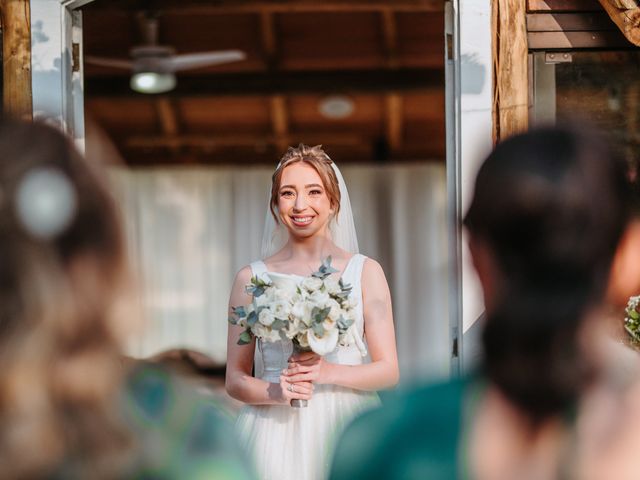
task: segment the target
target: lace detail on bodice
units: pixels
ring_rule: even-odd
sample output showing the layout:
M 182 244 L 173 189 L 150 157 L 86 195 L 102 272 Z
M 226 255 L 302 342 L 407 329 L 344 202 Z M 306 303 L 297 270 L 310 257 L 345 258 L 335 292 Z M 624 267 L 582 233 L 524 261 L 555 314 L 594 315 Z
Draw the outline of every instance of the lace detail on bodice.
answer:
M 274 383 L 279 383 L 281 371 L 287 367 L 289 358 L 293 350 L 293 345 L 290 340 L 274 342 L 265 342 L 257 340 L 254 361 L 256 377 Z M 353 287 L 351 294 L 359 301 L 355 309 L 356 317 L 355 324 L 360 336 L 364 339 L 364 324 L 361 279 L 364 263 L 367 257 L 356 253 L 349 261 L 342 274 L 343 281 Z M 355 344 L 346 347 L 338 345 L 334 351 L 324 357 L 328 362 L 349 365 L 358 365 L 363 363 L 363 358 Z M 269 273 L 263 261 L 257 261 L 250 264 L 253 275 L 262 278 L 268 277 Z M 298 275 L 290 274 L 294 277 L 299 277 Z

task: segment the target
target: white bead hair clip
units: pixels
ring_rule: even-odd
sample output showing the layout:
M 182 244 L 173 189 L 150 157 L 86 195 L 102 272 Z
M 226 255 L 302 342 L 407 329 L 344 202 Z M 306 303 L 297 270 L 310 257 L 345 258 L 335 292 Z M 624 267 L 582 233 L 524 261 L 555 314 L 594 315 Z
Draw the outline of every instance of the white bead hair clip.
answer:
M 77 207 L 77 196 L 75 190 L 68 177 L 58 169 L 49 167 L 38 167 L 28 172 L 21 180 L 16 192 L 16 214 L 21 224 L 31 235 L 43 239 L 50 239 L 62 233 L 72 221 Z

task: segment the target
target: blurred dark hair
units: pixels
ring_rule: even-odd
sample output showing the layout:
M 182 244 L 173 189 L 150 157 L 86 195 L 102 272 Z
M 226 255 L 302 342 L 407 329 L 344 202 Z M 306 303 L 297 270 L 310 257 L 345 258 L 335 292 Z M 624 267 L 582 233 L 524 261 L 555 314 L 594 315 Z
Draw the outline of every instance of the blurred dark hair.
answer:
M 571 408 L 592 372 L 578 345 L 578 330 L 589 311 L 603 300 L 613 257 L 630 215 L 631 194 L 623 161 L 616 156 L 603 137 L 591 130 L 574 126 L 539 128 L 511 138 L 498 145 L 481 167 L 476 180 L 474 197 L 464 221 L 472 237 L 489 247 L 500 274 L 495 308 L 488 312 L 483 337 L 486 371 L 490 379 L 516 405 L 523 409 L 535 422 Z
M 40 124 L 29 124 L 5 119 L 0 121 L 0 363 L 0 460 L 5 478 L 51 478 L 61 475 L 65 478 L 111 478 L 125 463 L 130 441 L 117 413 L 116 396 L 121 384 L 122 367 L 119 363 L 120 338 L 115 318 L 127 278 L 123 239 L 113 201 L 99 177 L 78 153 L 69 139 L 53 128 Z M 42 236 L 28 226 L 20 202 L 37 202 L 33 197 L 50 187 L 43 183 L 25 199 L 20 193 L 27 177 L 35 172 L 53 172 L 62 179 L 75 200 L 75 209 L 59 231 Z

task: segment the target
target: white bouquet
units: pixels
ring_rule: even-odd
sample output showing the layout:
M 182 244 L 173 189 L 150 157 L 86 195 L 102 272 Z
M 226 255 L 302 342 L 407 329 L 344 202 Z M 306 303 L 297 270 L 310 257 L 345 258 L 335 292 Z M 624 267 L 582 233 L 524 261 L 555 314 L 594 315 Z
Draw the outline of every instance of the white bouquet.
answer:
M 296 351 L 312 351 L 320 355 L 331 353 L 338 345 L 350 345 L 355 343 L 363 357 L 366 355 L 366 348 L 354 324 L 356 300 L 350 297 L 352 286 L 329 276 L 338 271 L 331 267 L 331 256 L 322 263 L 318 271 L 307 277 L 268 273 L 269 281 L 254 276 L 246 287 L 246 291 L 254 297 L 251 304 L 245 306 L 233 307 L 229 322 L 245 329 L 239 337 L 238 344 L 247 344 L 255 337 L 268 342 L 291 340 Z

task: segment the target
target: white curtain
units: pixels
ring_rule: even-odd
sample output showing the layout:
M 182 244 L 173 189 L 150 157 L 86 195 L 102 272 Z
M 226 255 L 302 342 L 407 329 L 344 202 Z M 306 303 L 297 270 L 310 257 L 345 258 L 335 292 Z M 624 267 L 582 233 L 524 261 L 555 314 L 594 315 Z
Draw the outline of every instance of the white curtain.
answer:
M 272 170 L 261 168 L 190 168 L 129 170 L 114 169 L 111 178 L 126 224 L 126 231 L 134 265 L 143 281 L 142 297 L 147 323 L 145 334 L 131 341 L 130 353 L 137 356 L 147 356 L 169 348 L 187 347 L 199 350 L 222 362 L 226 353 L 227 302 L 234 275 L 241 267 L 258 258 Z M 449 365 L 447 293 L 446 188 L 444 165 L 418 163 L 389 166 L 346 166 L 342 168 L 350 193 L 361 252 L 379 261 L 385 270 L 392 292 L 401 372 L 404 380 L 446 375 Z

